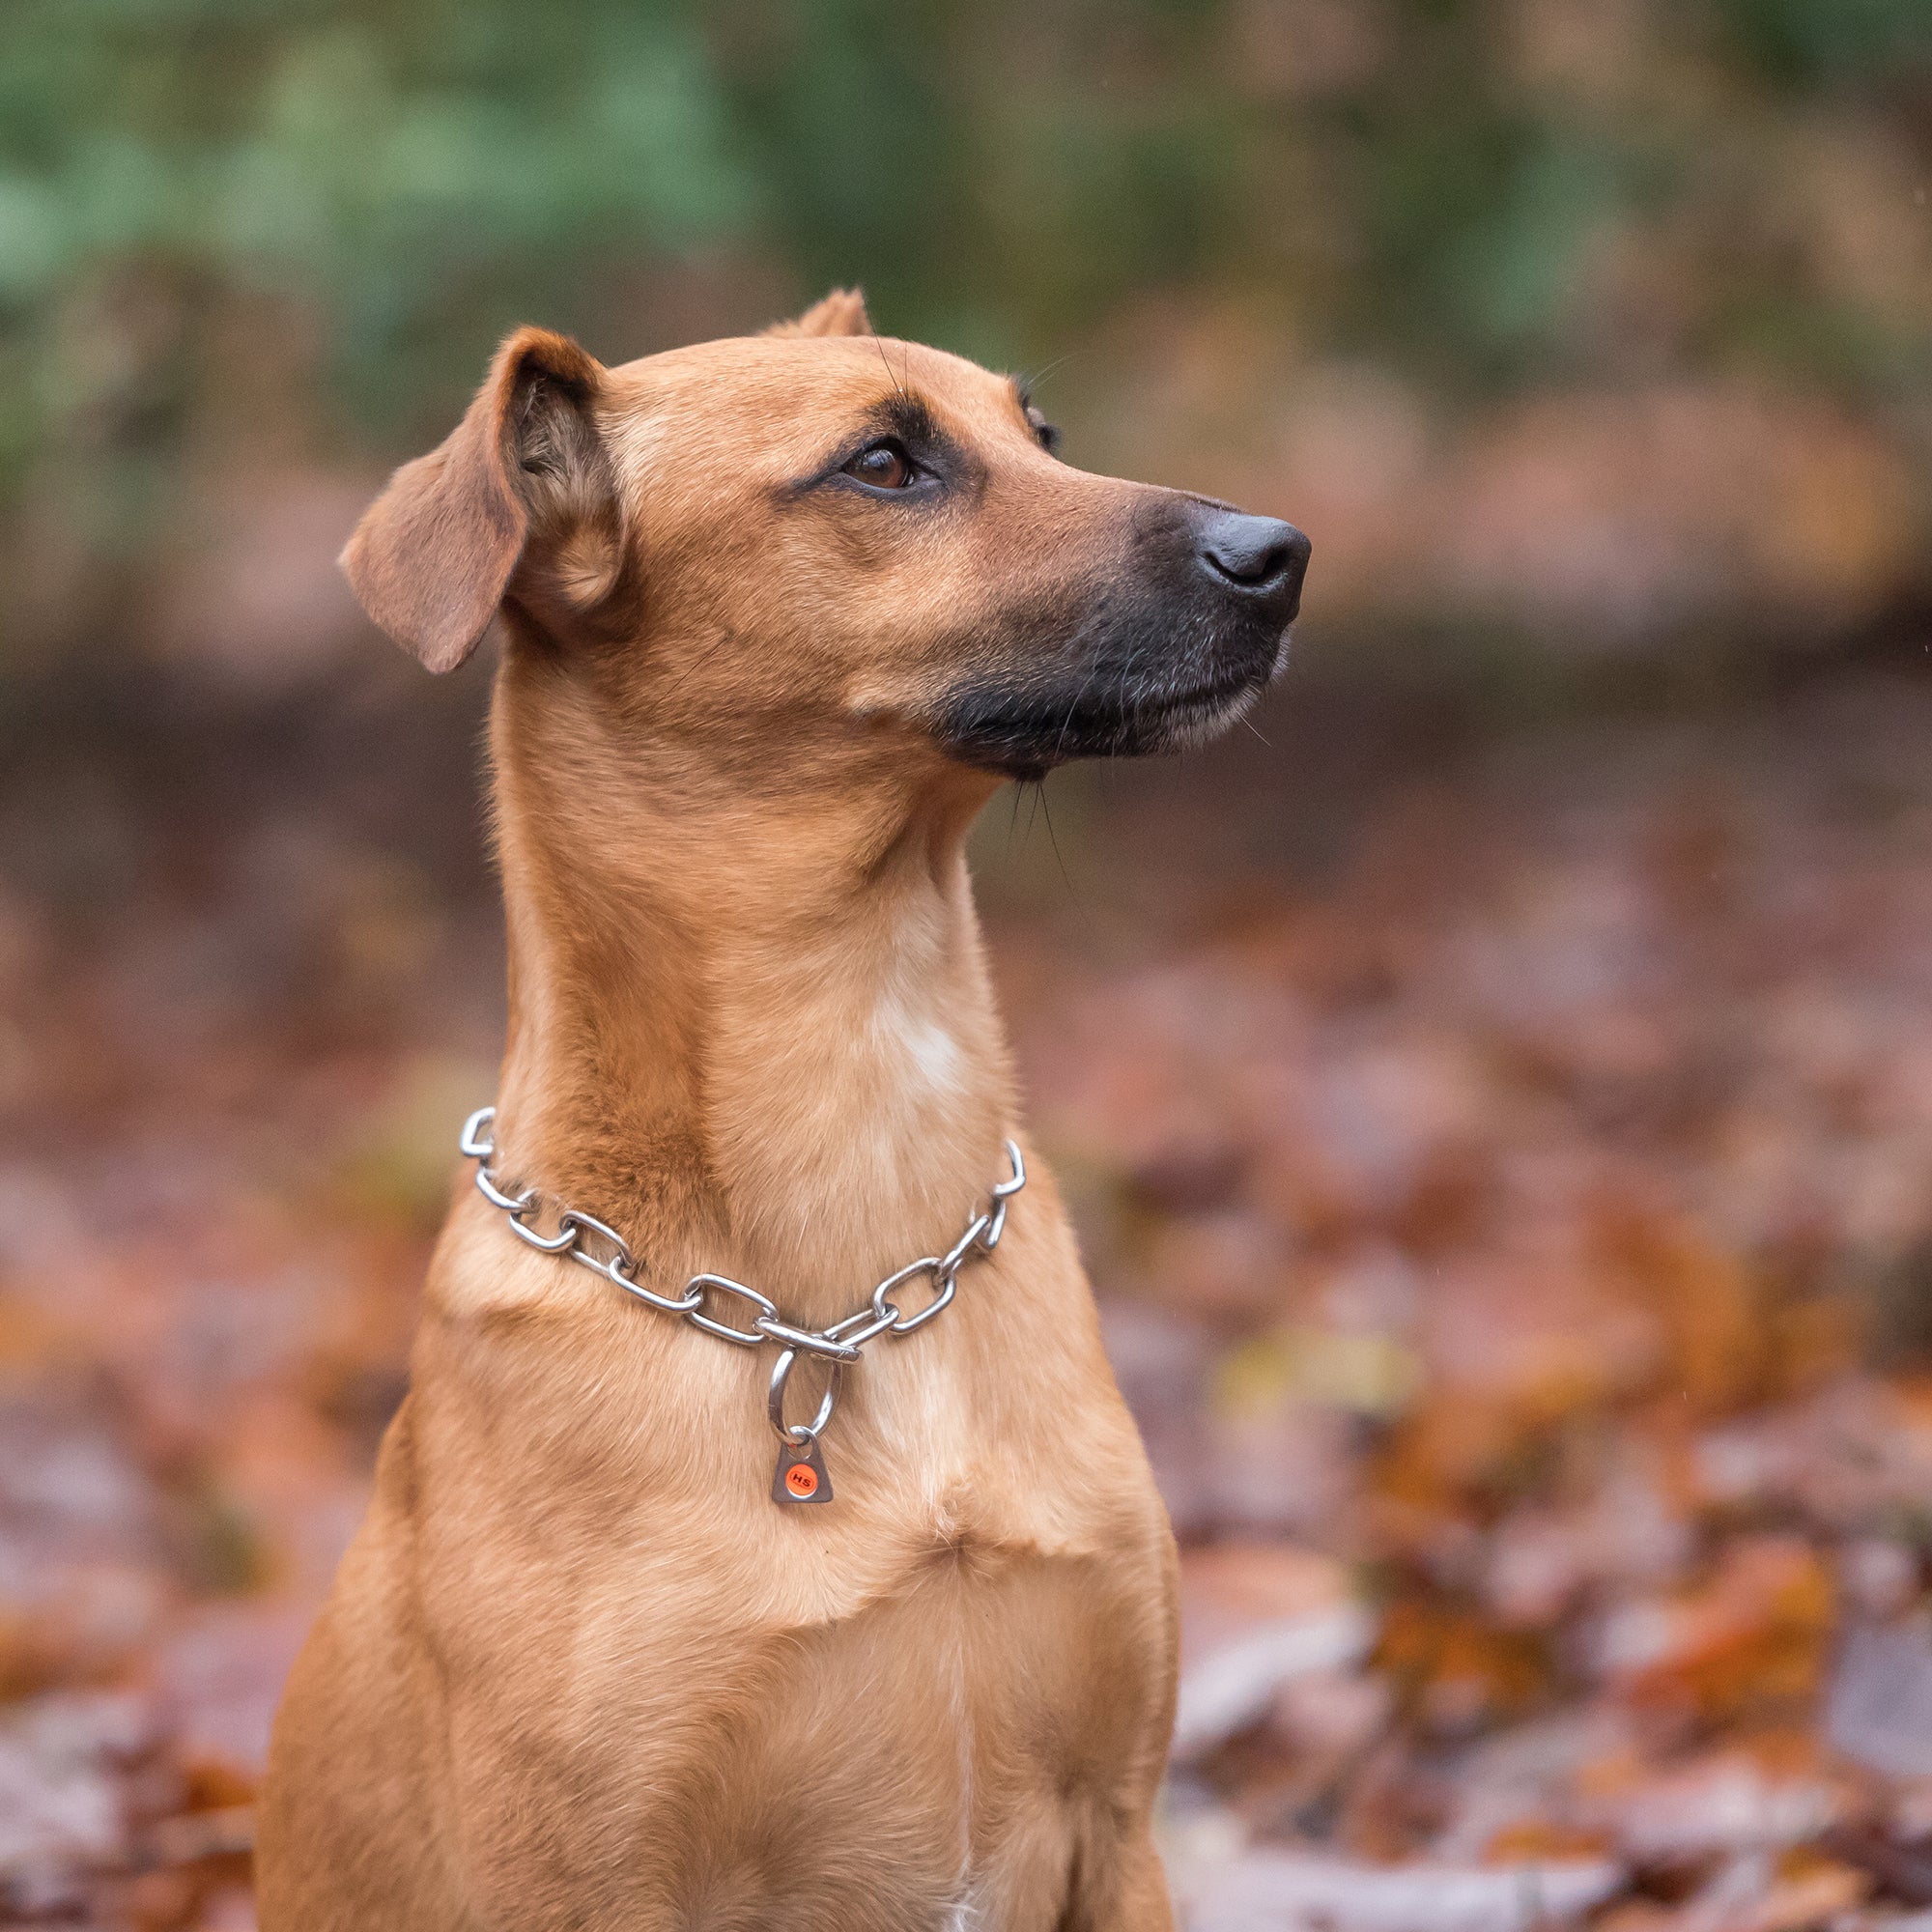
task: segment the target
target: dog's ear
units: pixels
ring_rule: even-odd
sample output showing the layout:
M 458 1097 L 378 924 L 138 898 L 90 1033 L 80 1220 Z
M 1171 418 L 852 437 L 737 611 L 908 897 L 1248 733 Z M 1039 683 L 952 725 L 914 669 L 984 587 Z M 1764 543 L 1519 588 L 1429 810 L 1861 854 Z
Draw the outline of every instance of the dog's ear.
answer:
M 469 656 L 511 589 L 544 614 L 588 609 L 615 584 L 621 549 L 613 471 L 595 418 L 606 371 L 573 340 L 528 327 L 505 341 L 462 422 L 439 448 L 400 468 L 358 524 L 339 560 L 370 618 L 437 673 L 453 669 Z
M 774 325 L 765 333 L 780 336 L 867 336 L 874 332 L 867 312 L 863 290 L 834 290 L 794 320 Z

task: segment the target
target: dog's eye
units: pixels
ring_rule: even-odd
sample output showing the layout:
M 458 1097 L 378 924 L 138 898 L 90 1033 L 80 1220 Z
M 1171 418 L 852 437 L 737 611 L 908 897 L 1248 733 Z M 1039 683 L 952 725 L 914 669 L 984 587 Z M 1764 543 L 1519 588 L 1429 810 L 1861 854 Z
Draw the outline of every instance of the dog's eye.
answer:
M 904 490 L 912 483 L 917 473 L 914 465 L 902 445 L 891 439 L 867 446 L 843 467 L 844 472 L 872 487 L 890 491 Z
M 1049 453 L 1056 453 L 1061 443 L 1061 433 L 1057 427 L 1048 421 L 1036 406 L 1028 404 L 1026 408 L 1026 417 L 1039 445 Z

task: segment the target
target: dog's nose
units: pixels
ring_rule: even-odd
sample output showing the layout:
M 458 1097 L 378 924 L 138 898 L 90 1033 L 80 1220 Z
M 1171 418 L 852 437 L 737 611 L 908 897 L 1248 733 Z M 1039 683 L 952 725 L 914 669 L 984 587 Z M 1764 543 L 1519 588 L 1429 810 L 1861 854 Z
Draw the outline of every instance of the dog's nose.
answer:
M 1198 554 L 1204 569 L 1225 585 L 1266 606 L 1284 624 L 1294 616 L 1311 549 L 1310 540 L 1299 530 L 1283 521 L 1217 508 L 1205 516 L 1197 527 Z

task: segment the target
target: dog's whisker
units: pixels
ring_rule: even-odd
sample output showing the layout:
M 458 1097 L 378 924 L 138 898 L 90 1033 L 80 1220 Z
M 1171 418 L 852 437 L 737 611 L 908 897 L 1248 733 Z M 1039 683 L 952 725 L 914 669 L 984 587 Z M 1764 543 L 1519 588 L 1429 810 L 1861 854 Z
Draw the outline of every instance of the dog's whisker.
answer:
M 1049 843 L 1071 903 L 1078 905 L 1078 897 L 1058 843 L 1046 792 L 1045 781 L 1041 780 L 1039 786 L 1039 799 L 1045 821 Z
M 1021 378 L 1022 385 L 1029 390 L 1044 383 L 1061 368 L 1076 358 L 1078 352 L 1068 351 L 1038 369 L 1025 372 Z

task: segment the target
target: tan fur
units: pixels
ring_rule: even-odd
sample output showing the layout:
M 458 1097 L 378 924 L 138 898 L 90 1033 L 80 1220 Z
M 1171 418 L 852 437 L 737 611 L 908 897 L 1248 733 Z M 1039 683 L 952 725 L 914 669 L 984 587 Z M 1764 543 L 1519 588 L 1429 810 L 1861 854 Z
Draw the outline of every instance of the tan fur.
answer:
M 947 1316 L 849 1370 L 826 1449 L 838 1500 L 787 1511 L 768 1499 L 777 1445 L 763 1415 L 771 1351 L 733 1349 L 519 1243 L 464 1179 L 430 1272 L 411 1392 L 384 1439 L 371 1509 L 285 1694 L 263 1807 L 258 1877 L 264 1932 L 578 1928 L 730 1932 L 1150 1932 L 1172 1924 L 1149 1823 L 1172 1721 L 1176 1566 L 1167 1520 L 1102 1350 L 1094 1310 L 1052 1177 L 1033 1153 L 999 1251 L 968 1271 Z M 403 469 L 351 543 L 346 566 L 373 614 L 439 669 L 472 647 L 500 600 L 507 622 L 490 736 L 509 941 L 511 1015 L 497 1130 L 502 1169 L 623 1229 L 662 1290 L 706 1268 L 764 1286 L 790 1319 L 817 1323 L 850 1311 L 882 1274 L 951 1240 L 1002 1167 L 1016 1102 L 962 856 L 966 828 L 997 781 L 944 757 L 921 721 L 967 613 L 1026 578 L 1120 544 L 1142 487 L 1079 474 L 1038 448 L 1008 383 L 939 352 L 872 337 L 857 296 L 834 296 L 787 334 L 714 343 L 606 371 L 561 339 L 527 330 L 508 342 L 469 416 L 440 451 Z M 984 463 L 976 503 L 913 542 L 887 544 L 861 510 L 788 496 L 853 412 L 905 384 Z
M 765 332 L 771 336 L 793 336 L 869 335 L 873 332 L 862 292 L 855 290 L 835 290 L 795 319 L 775 325 Z

